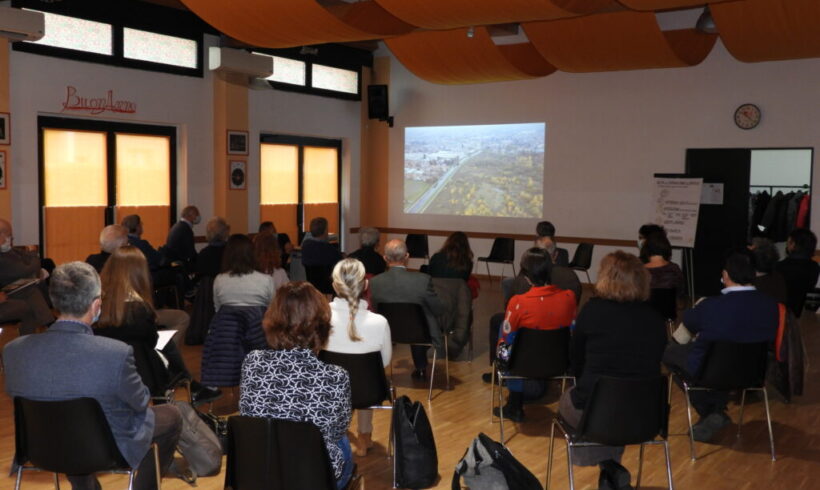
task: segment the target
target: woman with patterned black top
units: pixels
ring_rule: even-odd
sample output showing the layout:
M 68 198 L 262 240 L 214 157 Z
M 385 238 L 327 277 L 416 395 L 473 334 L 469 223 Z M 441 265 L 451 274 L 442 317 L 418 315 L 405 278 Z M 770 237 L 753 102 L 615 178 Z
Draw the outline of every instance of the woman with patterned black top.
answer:
M 239 407 L 241 415 L 311 422 L 321 430 L 333 466 L 338 488 L 343 488 L 351 478 L 353 464 L 350 444 L 346 434 L 351 418 L 351 396 L 349 374 L 342 368 L 322 362 L 315 356 L 326 344 L 330 329 L 330 308 L 323 295 L 307 282 L 300 281 L 286 284 L 278 290 L 263 320 L 263 327 L 271 350 L 255 350 L 248 354 L 243 363 L 242 370 Z

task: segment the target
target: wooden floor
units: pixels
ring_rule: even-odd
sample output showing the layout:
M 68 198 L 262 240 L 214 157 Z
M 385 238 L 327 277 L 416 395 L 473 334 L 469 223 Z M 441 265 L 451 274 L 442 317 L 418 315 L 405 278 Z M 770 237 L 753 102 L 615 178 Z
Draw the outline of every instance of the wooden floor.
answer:
M 773 424 L 778 461 L 770 462 L 765 416 L 762 403 L 758 402 L 747 405 L 742 437 L 737 440 L 735 424 L 729 426 L 714 444 L 697 444 L 700 460 L 690 462 L 686 429 L 685 401 L 678 389 L 673 393 L 670 432 L 674 485 L 680 489 L 803 489 L 820 488 L 820 399 L 817 362 L 812 362 L 807 379 L 806 394 L 788 405 L 773 396 L 772 407 Z M 491 314 L 500 311 L 502 299 L 497 280 L 491 285 L 484 280 L 480 299 L 476 301 L 475 356 L 473 362 L 450 362 L 451 391 L 441 391 L 444 384 L 443 369 L 437 370 L 434 400 L 427 404 L 425 384 L 413 381 L 409 376 L 411 365 L 408 348 L 399 347 L 395 355 L 395 382 L 399 395 L 407 395 L 415 400 L 423 400 L 434 429 L 437 446 L 441 479 L 435 488 L 449 489 L 454 467 L 473 438 L 481 431 L 498 440 L 498 423 L 492 424 L 489 417 L 490 387 L 482 383 L 481 374 L 487 371 L 487 320 Z M 527 421 L 521 424 L 510 423 L 504 426 L 512 436 L 507 445 L 513 454 L 544 483 L 546 473 L 549 422 L 555 413 L 559 388 L 555 386 L 542 403 L 525 406 Z M 355 458 L 367 489 L 386 489 L 391 487 L 391 461 L 385 456 L 389 411 L 380 411 L 374 417 L 376 447 L 365 458 Z M 3 392 L 0 396 L 0 469 L 6 473 L 13 455 L 13 422 L 11 401 Z M 649 446 L 646 451 L 642 488 L 666 488 L 666 482 L 662 448 Z M 801 319 L 810 359 L 815 359 L 820 351 L 820 323 L 811 311 Z M 568 488 L 565 446 L 557 440 L 552 488 Z M 576 488 L 597 488 L 597 468 L 575 468 Z M 24 476 L 23 489 L 51 488 L 51 475 L 31 473 Z M 198 374 L 201 348 L 185 346 L 184 353 L 189 369 Z M 198 488 L 204 490 L 222 489 L 225 474 L 218 476 L 198 479 Z M 623 463 L 635 476 L 637 468 L 638 448 L 627 448 Z M 101 476 L 103 488 L 126 488 L 127 482 L 123 476 Z M 163 487 L 167 489 L 185 489 L 190 487 L 180 480 L 165 479 Z M 0 489 L 13 488 L 14 479 L 0 477 Z M 17 332 L 2 332 L 0 344 L 6 344 Z M 737 421 L 737 406 L 731 405 L 729 414 Z M 226 410 L 227 399 L 214 410 Z

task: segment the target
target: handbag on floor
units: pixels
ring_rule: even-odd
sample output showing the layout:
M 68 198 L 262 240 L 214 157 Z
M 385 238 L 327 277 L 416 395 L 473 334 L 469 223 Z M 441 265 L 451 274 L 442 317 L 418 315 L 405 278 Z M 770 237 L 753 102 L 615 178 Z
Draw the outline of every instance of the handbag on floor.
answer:
M 395 445 L 395 478 L 398 487 L 415 489 L 432 487 L 438 479 L 438 462 L 436 448 L 431 426 L 421 402 L 413 402 L 406 396 L 402 396 L 395 401 L 393 411 L 393 425 Z
M 511 454 L 507 448 L 481 432 L 472 442 L 462 458 L 456 466 L 452 482 L 452 490 L 460 490 L 460 481 L 463 477 L 465 485 L 471 490 L 542 490 L 543 488 L 538 479 Z
M 173 403 L 178 408 L 182 417 L 183 425 L 178 444 L 179 452 L 183 455 L 194 475 L 194 479 L 198 476 L 211 476 L 216 475 L 221 471 L 222 461 L 222 448 L 216 434 L 200 417 L 199 412 L 188 402 L 177 401 Z

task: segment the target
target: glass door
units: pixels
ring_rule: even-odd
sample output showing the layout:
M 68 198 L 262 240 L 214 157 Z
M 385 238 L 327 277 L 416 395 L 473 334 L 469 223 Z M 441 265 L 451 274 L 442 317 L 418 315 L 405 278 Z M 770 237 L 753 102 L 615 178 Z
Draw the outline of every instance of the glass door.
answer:
M 40 247 L 44 257 L 52 258 L 57 264 L 73 260 L 83 260 L 90 254 L 99 252 L 99 232 L 106 225 L 120 222 L 125 215 L 139 214 L 143 222 L 144 238 L 157 248 L 165 243 L 168 231 L 174 217 L 175 201 L 176 133 L 174 128 L 167 127 L 45 117 L 37 119 L 40 130 L 40 185 L 41 207 Z

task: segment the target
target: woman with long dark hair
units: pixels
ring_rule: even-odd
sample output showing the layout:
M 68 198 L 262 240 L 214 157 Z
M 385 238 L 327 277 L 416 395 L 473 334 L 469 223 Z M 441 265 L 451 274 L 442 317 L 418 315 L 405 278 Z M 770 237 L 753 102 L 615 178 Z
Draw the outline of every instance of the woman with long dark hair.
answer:
M 449 236 L 439 251 L 431 257 L 428 269 L 428 273 L 433 277 L 448 278 L 459 278 L 468 280 L 473 267 L 473 253 L 470 247 L 468 238 L 466 234 L 460 231 L 454 233 Z
M 223 305 L 242 306 L 267 306 L 275 294 L 274 278 L 270 275 L 258 271 L 252 242 L 248 236 L 241 234 L 233 234 L 228 240 L 223 256 L 222 271 L 214 281 L 214 304 L 217 312 Z

